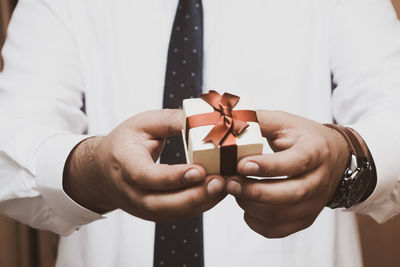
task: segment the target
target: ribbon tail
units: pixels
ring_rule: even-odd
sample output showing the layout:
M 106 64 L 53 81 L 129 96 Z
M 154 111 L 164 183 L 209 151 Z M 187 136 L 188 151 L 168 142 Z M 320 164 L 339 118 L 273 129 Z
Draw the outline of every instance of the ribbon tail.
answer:
M 203 140 L 204 142 L 208 142 L 210 141 L 215 145 L 213 146 L 217 147 L 229 132 L 231 128 L 232 124 L 232 121 L 225 121 L 225 120 L 224 116 L 221 116 L 218 122 L 211 130 Z
M 249 125 L 247 122 L 235 119 L 233 123 L 233 127 L 232 131 L 235 136 L 237 136 L 241 134 Z
M 205 142 L 210 142 L 210 141 L 215 145 L 213 146 L 217 147 L 229 132 L 229 127 L 227 130 L 226 127 L 223 125 L 216 125 L 208 134 L 203 140 Z

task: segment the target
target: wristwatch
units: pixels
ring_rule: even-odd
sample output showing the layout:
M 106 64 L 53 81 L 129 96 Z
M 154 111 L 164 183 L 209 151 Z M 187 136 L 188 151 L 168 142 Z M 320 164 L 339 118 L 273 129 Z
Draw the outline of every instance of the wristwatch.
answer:
M 366 199 L 372 192 L 376 184 L 376 177 L 374 163 L 368 160 L 368 154 L 363 149 L 358 139 L 350 129 L 348 128 L 333 124 L 324 124 L 324 125 L 337 131 L 344 137 L 348 145 L 350 153 L 350 161 L 336 190 L 332 198 L 327 204 L 327 206 L 333 209 L 338 208 L 349 208 Z

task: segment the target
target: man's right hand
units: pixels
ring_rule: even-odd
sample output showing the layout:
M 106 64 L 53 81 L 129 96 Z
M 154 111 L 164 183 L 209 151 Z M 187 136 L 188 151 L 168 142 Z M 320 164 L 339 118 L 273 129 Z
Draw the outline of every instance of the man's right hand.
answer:
M 195 216 L 213 207 L 226 196 L 224 192 L 225 182 L 221 176 L 213 175 L 207 177 L 203 168 L 197 165 L 180 164 L 176 165 L 156 164 L 164 145 L 166 137 L 179 134 L 182 128 L 183 116 L 182 110 L 160 110 L 141 113 L 125 121 L 116 128 L 107 136 L 89 138 L 77 145 L 71 153 L 65 166 L 63 185 L 65 191 L 74 201 L 95 212 L 102 213 L 120 208 L 133 215 L 144 219 L 159 222 L 166 222 Z

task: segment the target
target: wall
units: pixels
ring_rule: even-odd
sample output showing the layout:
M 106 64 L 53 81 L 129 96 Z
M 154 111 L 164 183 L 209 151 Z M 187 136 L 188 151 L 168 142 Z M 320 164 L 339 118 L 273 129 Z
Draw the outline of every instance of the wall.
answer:
M 393 5 L 396 11 L 399 18 L 400 20 L 400 0 L 392 0 Z

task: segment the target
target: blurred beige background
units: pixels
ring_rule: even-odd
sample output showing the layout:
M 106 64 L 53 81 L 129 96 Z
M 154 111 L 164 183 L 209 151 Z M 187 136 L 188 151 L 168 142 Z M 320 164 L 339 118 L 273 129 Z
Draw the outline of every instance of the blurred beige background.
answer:
M 53 267 L 55 262 L 58 237 L 50 232 L 42 231 L 38 231 L 9 219 L 0 216 L 0 267 Z M 364 263 L 365 267 L 396 267 L 400 266 L 400 217 L 395 218 L 384 224 L 379 225 L 367 216 L 358 216 L 359 225 L 363 251 Z M 18 0 L 0 0 L 0 45 L 4 42 L 8 22 L 13 9 Z M 392 0 L 394 6 L 397 11 L 398 16 L 400 19 L 400 0 Z

